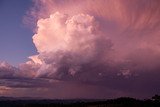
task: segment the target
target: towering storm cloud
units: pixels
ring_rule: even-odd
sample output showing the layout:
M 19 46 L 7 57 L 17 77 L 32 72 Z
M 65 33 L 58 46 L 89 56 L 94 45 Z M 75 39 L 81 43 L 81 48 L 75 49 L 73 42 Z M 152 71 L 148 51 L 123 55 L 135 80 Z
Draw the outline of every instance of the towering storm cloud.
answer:
M 43 0 L 41 2 L 35 1 L 36 5 L 39 10 L 39 12 L 36 11 L 34 15 L 38 15 L 37 29 L 37 33 L 33 37 L 33 41 L 39 53 L 37 57 L 40 62 L 44 65 L 38 72 L 43 72 L 44 69 L 48 68 L 52 69 L 44 72 L 57 73 L 59 70 L 68 72 L 71 71 L 75 73 L 79 71 L 82 72 L 86 70 L 82 70 L 84 65 L 93 66 L 97 66 L 94 68 L 102 68 L 101 66 L 105 67 L 104 72 L 112 71 L 115 72 L 119 72 L 118 75 L 122 74 L 126 75 L 130 75 L 133 73 L 137 76 L 139 72 L 144 71 L 151 69 L 154 71 L 159 66 L 158 62 L 159 54 L 159 19 L 160 13 L 158 4 L 160 3 L 156 0 L 152 1 L 148 0 L 140 1 L 135 1 L 129 2 L 126 0 L 119 0 L 115 1 L 107 0 L 102 0 L 94 1 L 90 0 L 84 1 L 67 1 L 63 0 L 57 1 L 51 0 L 47 1 Z M 109 68 L 113 70 L 105 70 Z M 97 72 L 101 72 L 101 70 L 97 70 Z
M 98 24 L 99 24 L 94 17 L 87 14 L 80 14 L 70 17 L 66 15 L 65 15 L 58 12 L 55 13 L 50 15 L 50 17 L 45 19 L 40 19 L 37 24 L 38 28 L 37 32 L 38 33 L 33 36 L 33 40 L 37 49 L 40 55 L 31 57 L 31 59 L 35 58 L 36 57 L 41 61 L 41 65 L 42 65 L 38 71 L 39 75 L 47 73 L 50 75 L 57 73 L 61 75 L 61 73 L 64 75 L 73 75 L 80 71 L 83 72 L 83 65 L 90 64 L 98 65 L 103 62 L 105 64 L 109 58 L 110 57 L 109 53 L 111 50 L 112 43 L 111 42 L 108 38 L 106 34 L 105 36 L 100 30 Z M 36 59 L 35 63 L 38 63 Z
M 160 17 L 160 1 L 158 0 L 113 0 L 48 0 L 34 0 L 34 6 L 30 11 L 28 20 L 34 22 L 35 22 L 35 33 L 33 36 L 33 42 L 37 50 L 37 55 L 29 56 L 30 61 L 20 64 L 18 68 L 12 67 L 4 63 L 0 63 L 0 76 L 4 81 L 0 83 L 4 89 L 8 87 L 14 88 L 14 93 L 22 87 L 24 88 L 23 93 L 28 94 L 27 90 L 31 90 L 33 86 L 35 93 L 38 89 L 37 96 L 43 96 L 43 93 L 49 93 L 44 97 L 57 98 L 105 98 L 122 96 L 143 97 L 149 96 L 160 93 L 160 88 L 158 84 L 160 81 Z M 11 82 L 12 78 L 18 78 L 23 80 L 21 84 L 15 79 Z M 68 93 L 63 92 L 68 89 Z

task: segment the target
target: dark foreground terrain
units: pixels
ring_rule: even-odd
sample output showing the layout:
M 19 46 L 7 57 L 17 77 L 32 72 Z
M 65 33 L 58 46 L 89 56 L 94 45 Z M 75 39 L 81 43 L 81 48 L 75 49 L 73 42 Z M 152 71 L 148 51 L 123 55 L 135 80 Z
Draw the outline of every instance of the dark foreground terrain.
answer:
M 107 100 L 29 100 L 25 99 L 21 100 L 13 98 L 0 97 L 0 107 L 160 107 L 160 96 L 156 95 L 151 99 L 143 100 L 139 100 L 131 98 L 125 97 L 115 99 Z

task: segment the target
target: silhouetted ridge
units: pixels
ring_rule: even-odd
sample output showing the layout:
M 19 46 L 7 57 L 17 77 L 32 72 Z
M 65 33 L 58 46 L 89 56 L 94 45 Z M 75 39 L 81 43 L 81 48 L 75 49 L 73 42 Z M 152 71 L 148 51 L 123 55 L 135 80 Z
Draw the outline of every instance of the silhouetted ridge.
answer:
M 158 95 L 156 95 L 151 98 L 152 99 L 142 100 L 127 97 L 123 97 L 115 99 L 103 100 L 81 99 L 63 100 L 56 100 L 38 99 L 28 99 L 24 97 L 25 98 L 20 98 L 4 97 L 0 97 L 0 107 L 160 107 L 160 96 Z

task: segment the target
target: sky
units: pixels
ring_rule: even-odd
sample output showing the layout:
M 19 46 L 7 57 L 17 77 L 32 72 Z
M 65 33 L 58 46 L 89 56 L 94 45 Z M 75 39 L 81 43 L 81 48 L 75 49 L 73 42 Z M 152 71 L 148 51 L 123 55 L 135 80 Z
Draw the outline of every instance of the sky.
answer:
M 25 15 L 27 11 L 31 6 L 32 5 L 32 1 L 30 0 L 1 0 L 0 3 L 0 26 L 1 24 L 0 29 L 0 60 L 2 61 L 6 61 L 14 65 L 18 65 L 20 63 L 27 61 L 27 59 L 26 57 L 35 53 L 36 53 L 34 45 L 31 38 L 33 34 L 32 30 L 26 26 L 23 22 L 23 18 Z
M 25 97 L 47 98 L 56 99 L 72 99 L 76 98 L 97 99 L 104 99 L 122 97 L 149 98 L 155 94 L 160 94 L 160 23 L 160 0 L 11 0 L 1 0 L 0 3 L 0 70 L 0 96 Z

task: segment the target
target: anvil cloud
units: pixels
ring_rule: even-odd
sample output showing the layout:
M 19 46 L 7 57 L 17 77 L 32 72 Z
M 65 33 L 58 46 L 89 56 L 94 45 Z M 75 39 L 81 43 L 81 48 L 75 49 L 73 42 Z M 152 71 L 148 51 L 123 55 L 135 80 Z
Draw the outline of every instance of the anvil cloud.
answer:
M 147 97 L 160 92 L 160 86 L 158 85 L 160 81 L 160 30 L 160 2 L 157 0 L 134 0 L 130 1 L 126 0 L 75 0 L 34 0 L 35 6 L 30 11 L 28 20 L 36 21 L 35 33 L 32 38 L 38 53 L 37 55 L 29 56 L 30 60 L 16 68 L 3 62 L 0 65 L 0 77 L 3 80 L 0 84 L 3 89 L 8 87 L 8 95 L 11 95 L 18 92 L 22 94 L 18 96 L 28 95 L 30 89 L 32 89 L 36 96 L 40 97 L 42 96 L 50 98 L 106 98 L 122 96 L 143 97 Z M 13 93 L 9 93 L 12 89 L 13 87 Z M 18 80 L 22 80 L 22 82 L 18 82 Z M 64 92 L 68 89 L 67 93 Z

